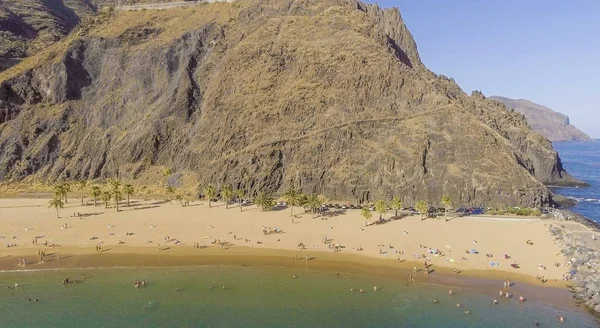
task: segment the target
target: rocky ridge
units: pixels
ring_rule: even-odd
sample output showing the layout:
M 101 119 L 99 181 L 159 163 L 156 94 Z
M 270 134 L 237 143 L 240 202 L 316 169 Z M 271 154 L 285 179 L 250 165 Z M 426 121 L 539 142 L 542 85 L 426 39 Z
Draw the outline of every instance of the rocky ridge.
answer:
M 421 198 L 437 203 L 443 194 L 449 194 L 456 204 L 522 205 L 537 206 L 551 202 L 551 194 L 544 184 L 581 184 L 565 172 L 549 140 L 531 130 L 522 114 L 509 112 L 505 106 L 476 92 L 467 96 L 451 79 L 431 73 L 420 60 L 416 46 L 397 9 L 384 9 L 352 0 L 298 1 L 255 0 L 240 2 L 207 4 L 185 9 L 116 13 L 109 21 L 58 43 L 0 74 L 0 181 L 39 179 L 48 182 L 64 179 L 94 179 L 118 176 L 126 180 L 143 180 L 146 173 L 163 166 L 188 175 L 197 183 L 231 184 L 251 190 L 281 191 L 293 184 L 308 192 L 322 193 L 331 198 L 362 202 L 399 195 L 409 204 Z
M 552 141 L 591 141 L 591 138 L 586 134 L 570 124 L 569 116 L 556 112 L 549 108 L 524 99 L 513 99 L 497 96 L 491 96 L 490 98 L 501 102 L 509 108 L 525 115 L 528 123 L 534 130 L 540 133 Z

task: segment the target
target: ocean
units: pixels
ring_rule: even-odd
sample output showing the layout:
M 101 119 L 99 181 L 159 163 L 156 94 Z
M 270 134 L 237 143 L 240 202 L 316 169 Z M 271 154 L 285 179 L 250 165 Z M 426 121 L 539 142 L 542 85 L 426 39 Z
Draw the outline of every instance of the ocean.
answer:
M 564 168 L 573 176 L 590 184 L 590 188 L 559 188 L 553 189 L 559 194 L 567 196 L 574 199 L 579 203 L 570 209 L 584 216 L 587 218 L 600 223 L 600 141 L 597 140 L 592 142 L 555 142 L 553 145 L 558 152 L 562 160 Z
M 500 304 L 492 305 L 493 296 L 459 290 L 452 296 L 448 294 L 448 288 L 418 284 L 408 285 L 400 281 L 365 275 L 336 274 L 329 272 L 302 271 L 286 268 L 262 268 L 235 266 L 206 266 L 181 268 L 97 269 L 68 269 L 38 272 L 0 272 L 0 327 L 83 327 L 87 328 L 102 327 L 389 327 L 485 327 L 489 328 L 534 327 L 534 321 L 540 321 L 543 327 L 579 328 L 598 327 L 597 322 L 587 313 L 561 310 L 531 301 L 520 303 L 516 300 L 500 299 Z M 134 280 L 146 280 L 146 287 L 134 288 Z M 67 277 L 79 282 L 63 285 L 61 281 Z M 557 318 L 559 314 L 566 318 L 563 324 Z M 357 292 L 361 287 L 365 290 L 364 294 Z M 380 287 L 374 292 L 373 285 Z M 439 303 L 432 303 L 435 297 Z

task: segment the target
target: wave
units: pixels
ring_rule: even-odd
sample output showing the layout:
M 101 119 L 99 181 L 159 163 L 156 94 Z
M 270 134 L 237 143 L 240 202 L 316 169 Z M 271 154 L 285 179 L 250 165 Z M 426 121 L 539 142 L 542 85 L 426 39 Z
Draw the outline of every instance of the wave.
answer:
M 591 203 L 596 203 L 600 204 L 600 199 L 592 198 L 583 198 L 573 197 L 569 197 L 569 198 L 574 200 L 578 202 L 578 203 L 582 202 Z

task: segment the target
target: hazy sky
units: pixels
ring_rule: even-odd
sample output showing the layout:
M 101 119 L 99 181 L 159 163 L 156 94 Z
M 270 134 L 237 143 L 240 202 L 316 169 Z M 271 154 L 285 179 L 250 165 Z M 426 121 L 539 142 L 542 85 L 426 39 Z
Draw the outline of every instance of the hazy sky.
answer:
M 572 124 L 595 138 L 600 138 L 600 0 L 378 0 L 373 1 L 384 7 L 399 7 L 404 20 L 416 41 L 421 58 L 427 67 L 433 71 L 454 78 L 465 92 L 469 93 L 473 90 L 481 90 L 486 96 L 499 95 L 511 98 L 524 98 L 546 106 L 570 116 Z

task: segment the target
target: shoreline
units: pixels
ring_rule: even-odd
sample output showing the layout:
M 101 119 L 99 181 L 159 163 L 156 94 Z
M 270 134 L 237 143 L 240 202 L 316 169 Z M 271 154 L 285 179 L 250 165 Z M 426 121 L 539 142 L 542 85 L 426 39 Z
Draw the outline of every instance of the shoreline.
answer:
M 454 276 L 451 269 L 437 266 L 431 274 L 425 275 L 422 268 L 423 264 L 413 261 L 398 261 L 354 254 L 334 254 L 321 251 L 301 251 L 266 249 L 249 247 L 238 247 L 222 250 L 215 246 L 199 249 L 184 247 L 159 252 L 155 249 L 148 247 L 112 247 L 109 251 L 97 253 L 94 249 L 80 248 L 59 248 L 62 253 L 58 260 L 52 259 L 41 264 L 32 263 L 23 268 L 14 265 L 18 257 L 35 258 L 36 254 L 23 249 L 16 255 L 0 257 L 0 275 L 57 270 L 135 269 L 150 268 L 171 268 L 184 267 L 189 268 L 207 266 L 235 266 L 268 268 L 272 267 L 289 269 L 293 272 L 298 272 L 303 270 L 346 274 L 371 275 L 404 283 L 449 287 L 453 289 L 470 291 L 490 296 L 490 301 L 498 297 L 498 290 L 509 291 L 515 300 L 521 295 L 533 302 L 571 311 L 582 311 L 586 309 L 574 302 L 569 287 L 560 281 L 543 284 L 534 277 L 522 274 L 498 271 L 466 270 Z M 507 278 L 516 284 L 508 289 L 501 287 Z M 413 273 L 413 266 L 419 266 L 419 271 L 414 275 L 415 283 L 408 279 Z M 309 255 L 309 261 L 300 256 L 296 261 L 294 255 Z
M 218 202 L 209 207 L 204 201 L 192 201 L 189 206 L 162 200 L 132 199 L 131 206 L 121 205 L 120 210 L 102 205 L 93 206 L 87 198 L 83 204 L 73 196 L 71 202 L 58 212 L 47 207 L 47 199 L 30 198 L 0 199 L 0 269 L 9 273 L 25 269 L 38 269 L 181 267 L 209 265 L 274 266 L 300 270 L 313 270 L 374 275 L 409 282 L 414 266 L 421 270 L 415 274 L 416 282 L 475 289 L 496 298 L 506 279 L 517 283 L 517 288 L 510 290 L 514 295 L 565 308 L 575 307 L 570 290 L 577 288 L 582 278 L 578 275 L 576 281 L 563 281 L 574 265 L 565 249 L 572 246 L 571 239 L 558 238 L 555 229 L 560 228 L 589 236 L 594 230 L 579 222 L 545 218 L 498 216 L 478 216 L 425 219 L 399 211 L 397 218 L 381 224 L 365 225 L 366 221 L 357 210 L 337 210 L 315 217 L 296 208 L 292 217 L 289 207 L 277 207 L 265 213 L 255 206 L 241 208 Z M 425 261 L 434 271 L 427 275 L 423 272 Z M 43 264 L 38 264 L 42 249 L 46 254 Z M 27 259 L 27 267 L 19 266 L 21 257 Z M 394 216 L 394 210 L 382 215 L 387 218 Z M 313 259 L 309 261 L 303 259 L 308 254 Z M 454 268 L 461 273 L 453 275 Z M 294 255 L 301 259 L 294 262 Z M 101 245 L 102 253 L 96 250 Z

